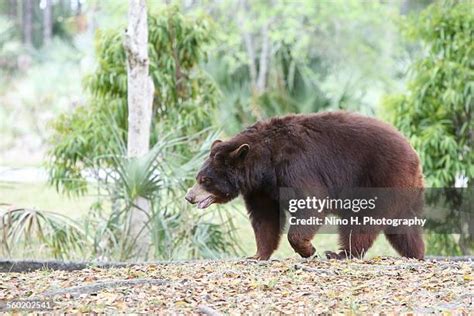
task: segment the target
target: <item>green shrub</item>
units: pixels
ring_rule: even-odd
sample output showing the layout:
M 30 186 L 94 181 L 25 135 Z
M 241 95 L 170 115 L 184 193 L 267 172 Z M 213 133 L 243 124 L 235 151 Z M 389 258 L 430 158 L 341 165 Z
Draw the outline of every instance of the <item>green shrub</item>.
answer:
M 151 142 L 152 147 L 161 135 L 170 131 L 175 131 L 175 136 L 193 135 L 213 125 L 213 110 L 217 104 L 218 94 L 213 83 L 198 66 L 199 62 L 206 58 L 205 47 L 211 40 L 210 22 L 204 17 L 192 18 L 183 16 L 174 6 L 157 15 L 149 15 L 149 41 L 150 73 L 155 85 Z M 114 132 L 110 122 L 116 123 L 120 137 L 125 141 L 127 128 L 127 82 L 126 59 L 123 43 L 122 33 L 117 31 L 98 32 L 96 53 L 98 61 L 97 70 L 85 78 L 84 82 L 90 97 L 88 104 L 77 108 L 72 114 L 61 115 L 53 124 L 54 135 L 51 140 L 52 147 L 49 153 L 50 161 L 49 166 L 51 183 L 64 192 L 83 194 L 87 188 L 87 182 L 83 171 L 94 167 L 94 157 L 110 154 L 110 145 L 109 138 Z M 196 142 L 178 146 L 175 150 L 183 153 L 185 158 L 189 158 L 200 142 Z M 102 122 L 103 118 L 113 118 L 113 121 Z
M 427 187 L 451 188 L 460 183 L 471 186 L 474 178 L 474 153 L 473 149 L 474 103 L 474 18 L 471 2 L 448 0 L 434 3 L 406 27 L 407 35 L 423 42 L 426 52 L 413 66 L 407 94 L 387 96 L 384 101 L 384 108 L 387 118 L 408 137 L 421 157 Z M 459 243 L 466 246 L 461 252 L 468 253 L 474 251 L 474 239 L 470 222 L 463 223 L 468 226 L 463 229 L 468 232 L 459 238 Z M 460 250 L 456 245 L 446 245 L 440 248 L 439 243 L 456 242 L 453 236 L 449 237 L 430 235 L 428 240 L 437 245 L 432 249 L 443 249 Z M 458 206 L 460 202 L 453 198 L 451 205 L 453 212 L 451 218 L 459 217 Z
M 213 114 L 219 96 L 214 84 L 199 67 L 199 62 L 206 58 L 206 46 L 212 39 L 210 22 L 204 17 L 191 18 L 182 15 L 176 7 L 170 7 L 148 17 L 150 73 L 155 86 L 150 153 L 142 158 L 126 158 L 127 120 L 127 80 L 126 61 L 122 33 L 115 31 L 99 32 L 97 36 L 97 70 L 85 78 L 84 83 L 90 95 L 88 105 L 76 108 L 72 114 L 63 114 L 52 124 L 55 132 L 51 142 L 49 169 L 50 181 L 58 190 L 71 194 L 85 194 L 92 184 L 88 176 L 94 179 L 99 200 L 87 218 L 86 231 L 94 241 L 90 256 L 109 257 L 125 260 L 133 257 L 135 241 L 129 237 L 128 218 L 138 196 L 148 199 L 152 205 L 149 220 L 154 257 L 163 259 L 201 257 L 214 257 L 236 252 L 230 241 L 233 237 L 231 219 L 219 212 L 204 216 L 191 211 L 190 205 L 186 204 L 183 197 L 189 183 L 203 159 L 203 154 L 215 136 L 213 125 Z M 105 206 L 108 201 L 112 204 L 109 211 Z

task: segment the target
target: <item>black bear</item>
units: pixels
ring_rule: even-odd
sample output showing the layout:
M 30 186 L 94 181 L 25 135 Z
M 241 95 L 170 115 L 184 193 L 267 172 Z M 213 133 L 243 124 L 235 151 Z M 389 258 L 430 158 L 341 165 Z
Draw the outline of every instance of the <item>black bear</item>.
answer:
M 204 209 L 214 203 L 227 203 L 241 194 L 245 202 L 256 238 L 257 252 L 252 258 L 266 261 L 278 246 L 283 229 L 281 223 L 279 196 L 280 187 L 296 188 L 309 187 L 324 188 L 328 193 L 337 188 L 423 188 L 423 178 L 419 158 L 406 139 L 393 127 L 376 119 L 348 112 L 338 111 L 304 115 L 289 115 L 258 122 L 226 141 L 217 140 L 211 145 L 211 153 L 196 176 L 197 183 L 187 192 L 186 200 Z M 420 228 L 415 226 L 405 229 L 403 233 L 392 232 L 382 226 L 360 229 L 354 226 L 339 226 L 341 253 L 325 252 L 329 258 L 362 257 L 382 230 L 391 244 L 402 256 L 424 259 L 424 245 Z M 288 231 L 288 239 L 293 249 L 303 257 L 310 257 L 316 252 L 311 242 L 319 226 L 291 226 Z M 414 211 L 394 206 L 384 210 L 386 216 L 403 217 L 404 213 Z M 415 204 L 422 205 L 422 194 L 415 197 Z M 415 212 L 421 213 L 421 206 Z

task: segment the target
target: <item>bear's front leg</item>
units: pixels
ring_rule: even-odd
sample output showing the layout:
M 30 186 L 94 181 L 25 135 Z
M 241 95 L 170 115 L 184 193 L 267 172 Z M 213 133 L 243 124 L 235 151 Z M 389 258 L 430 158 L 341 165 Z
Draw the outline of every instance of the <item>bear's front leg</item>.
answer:
M 298 222 L 289 226 L 288 233 L 288 240 L 291 246 L 301 257 L 306 258 L 312 257 L 316 252 L 316 250 L 313 246 L 311 242 L 321 225 L 317 223 L 309 224 L 300 224 Z M 301 209 L 294 215 L 297 220 L 308 220 L 314 217 L 318 217 L 319 219 L 323 219 L 325 215 L 324 213 L 319 213 L 312 211 L 314 210 Z
M 308 258 L 314 255 L 316 251 L 311 242 L 311 241 L 315 234 L 317 230 L 317 226 L 312 225 L 310 226 L 290 226 L 288 233 L 288 240 L 291 246 L 300 256 L 304 258 Z
M 255 237 L 257 249 L 256 254 L 248 259 L 263 260 L 268 260 L 273 253 L 278 247 L 281 236 L 280 218 L 279 215 L 278 202 L 262 196 L 254 196 L 246 198 L 246 203 Z
M 251 259 L 262 260 L 268 260 L 273 253 L 277 249 L 281 236 L 281 232 L 278 218 L 267 218 L 259 216 L 253 216 L 251 220 L 255 236 L 256 241 L 257 251 L 255 255 L 249 258 Z

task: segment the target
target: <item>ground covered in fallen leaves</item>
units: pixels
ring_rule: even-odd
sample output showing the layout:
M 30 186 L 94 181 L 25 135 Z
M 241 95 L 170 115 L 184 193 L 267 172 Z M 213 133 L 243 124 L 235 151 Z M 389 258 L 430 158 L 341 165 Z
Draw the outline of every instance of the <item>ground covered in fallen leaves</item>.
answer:
M 45 270 L 27 273 L 0 273 L 0 300 L 25 299 L 50 299 L 54 301 L 54 309 L 59 312 L 83 312 L 132 313 L 136 312 L 151 313 L 155 312 L 222 314 L 275 313 L 364 313 L 371 312 L 400 313 L 407 312 L 426 313 L 453 312 L 457 314 L 474 314 L 474 262 L 432 261 L 423 262 L 398 258 L 375 258 L 370 260 L 303 260 L 291 259 L 280 261 L 259 262 L 255 261 L 200 261 L 177 263 L 137 265 L 124 268 L 99 269 L 93 267 L 83 270 L 69 272 Z

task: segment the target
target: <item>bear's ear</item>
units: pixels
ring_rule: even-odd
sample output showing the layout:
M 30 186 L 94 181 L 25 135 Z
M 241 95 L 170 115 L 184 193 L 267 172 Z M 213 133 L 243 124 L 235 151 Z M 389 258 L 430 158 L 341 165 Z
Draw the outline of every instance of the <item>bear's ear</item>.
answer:
M 215 145 L 219 144 L 217 143 L 222 143 L 222 140 L 216 140 L 212 143 L 211 148 L 211 149 L 215 147 Z
M 249 152 L 250 146 L 247 144 L 243 144 L 229 154 L 232 159 L 241 159 L 245 158 L 248 152 Z

